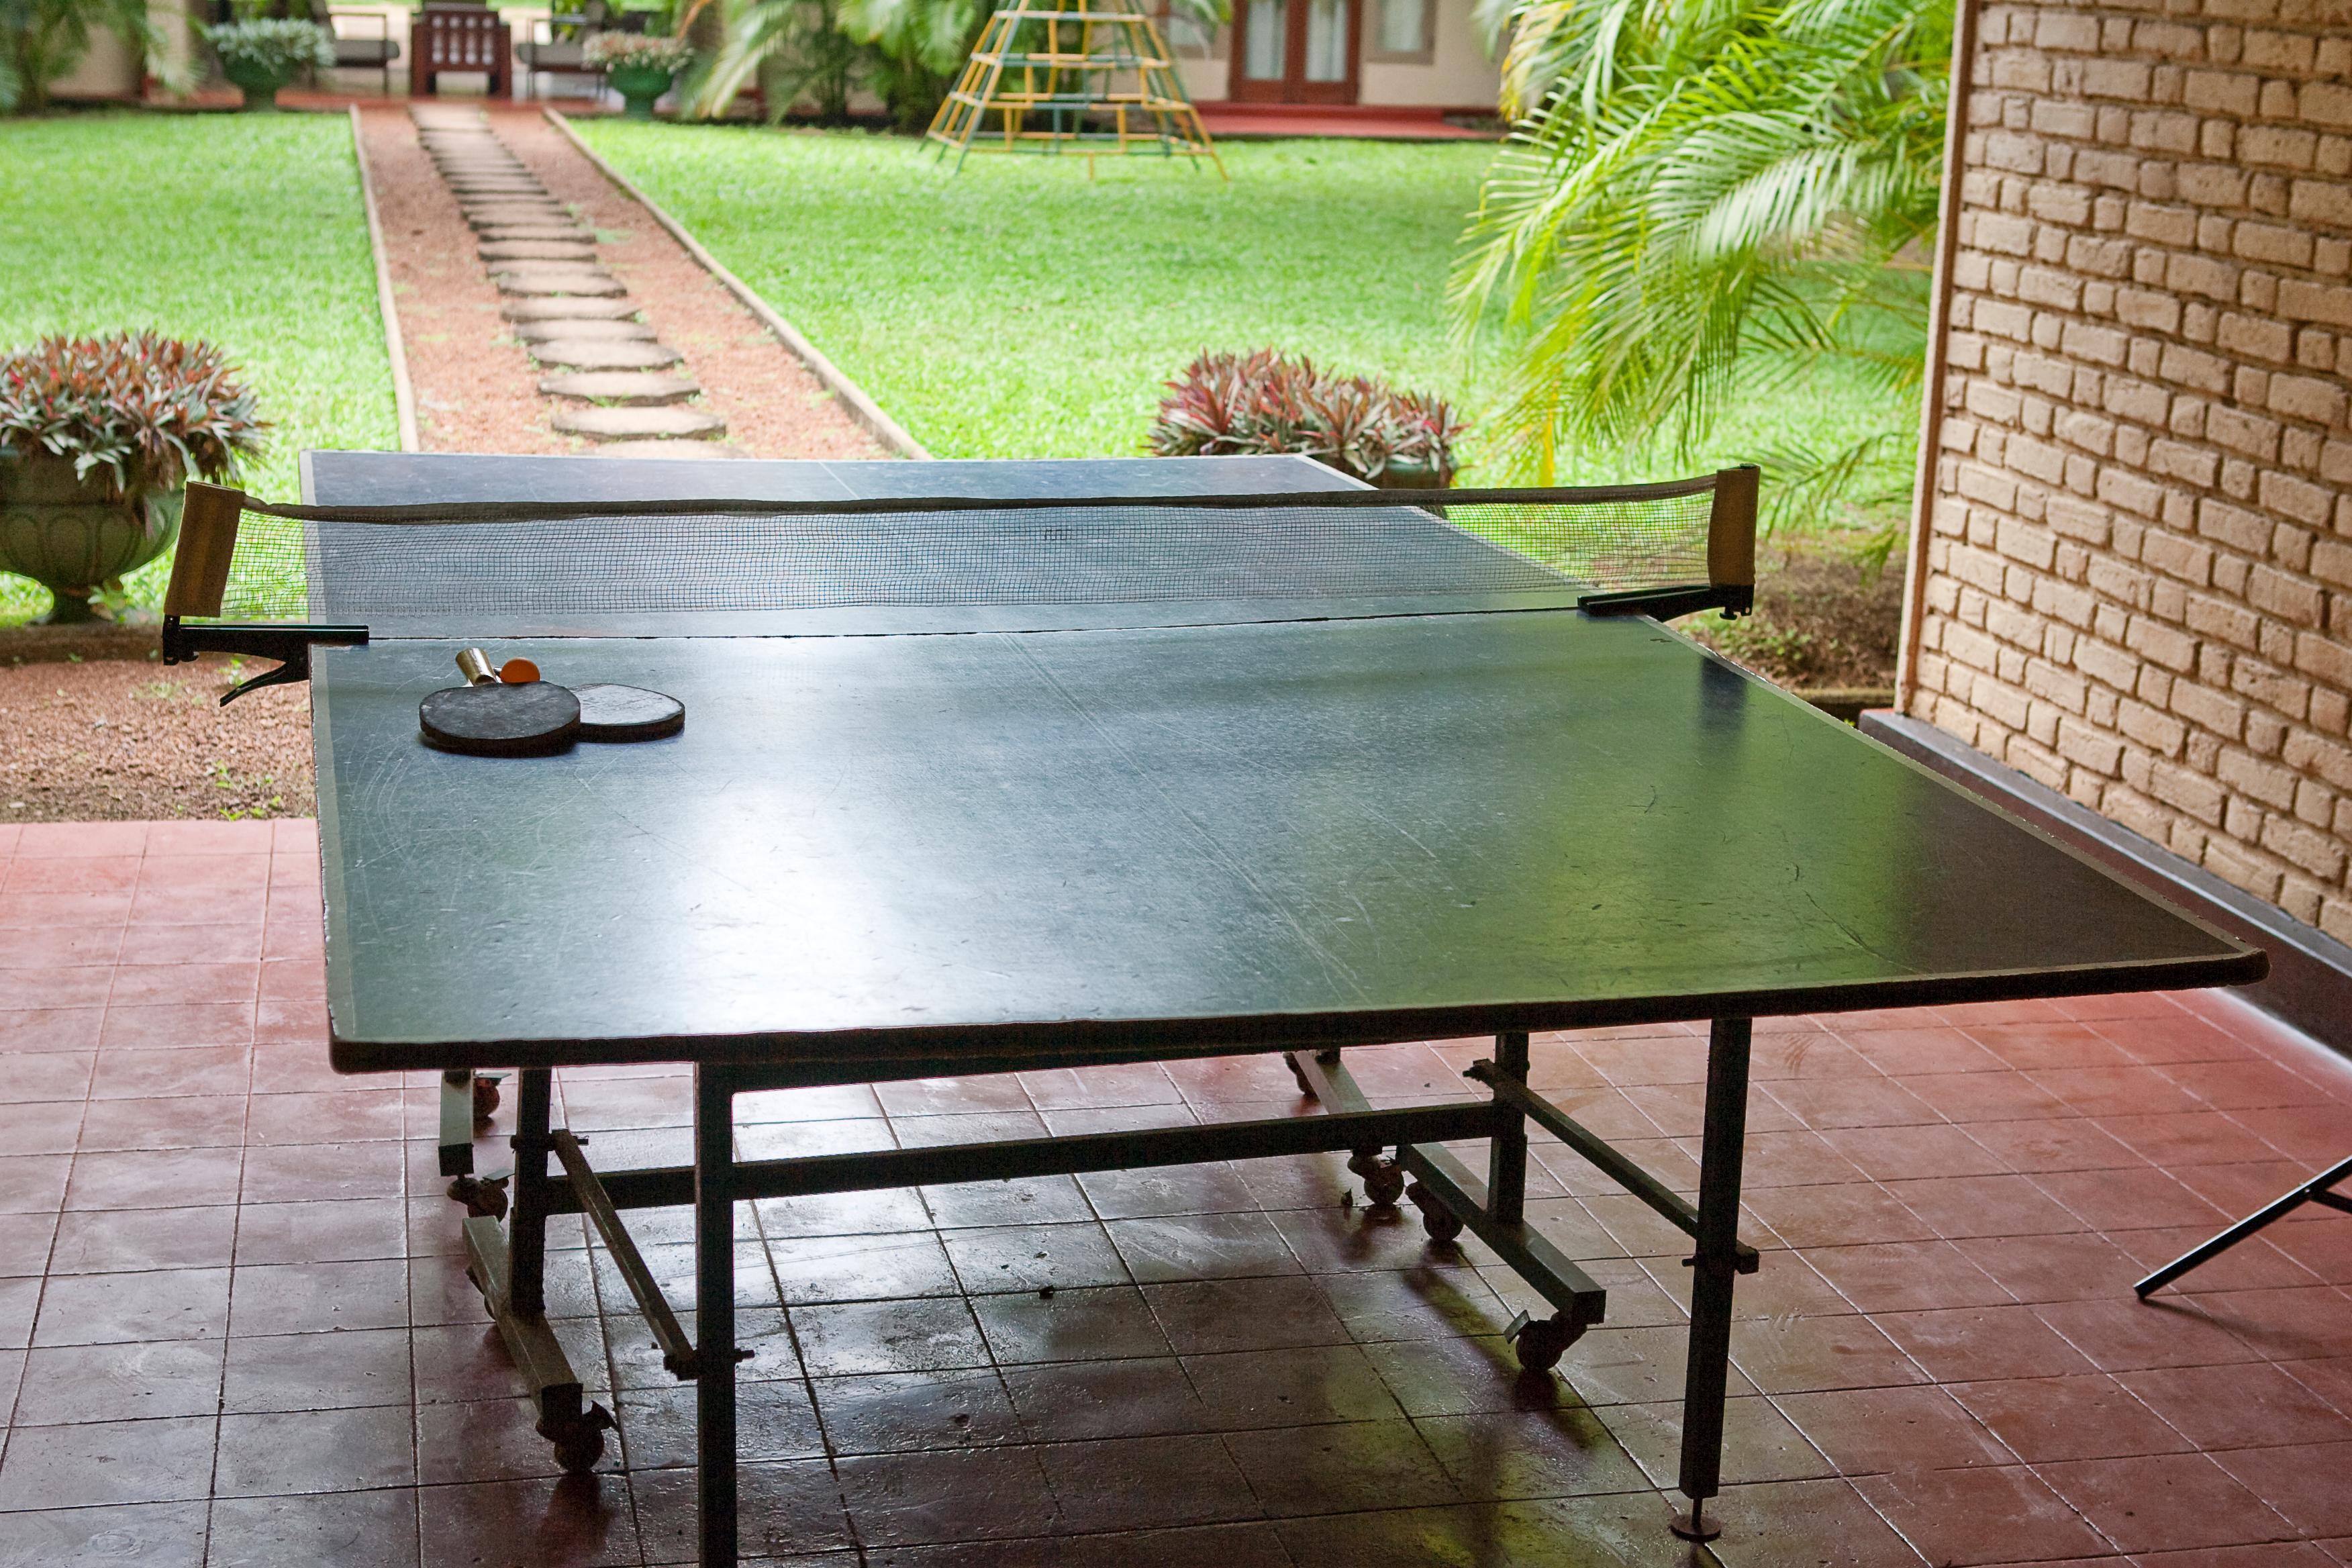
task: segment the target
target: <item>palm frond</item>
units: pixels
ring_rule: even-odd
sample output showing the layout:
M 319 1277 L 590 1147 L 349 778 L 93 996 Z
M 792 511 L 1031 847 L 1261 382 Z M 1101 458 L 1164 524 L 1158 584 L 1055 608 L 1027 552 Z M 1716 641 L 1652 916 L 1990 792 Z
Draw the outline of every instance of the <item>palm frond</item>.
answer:
M 1622 445 L 1664 430 L 1685 450 L 1705 437 L 1741 389 L 1835 359 L 1894 390 L 1916 385 L 1925 342 L 1925 288 L 1902 257 L 1923 253 L 1933 234 L 1939 187 L 1949 0 L 1487 0 L 1489 25 L 1508 27 L 1505 102 L 1523 110 L 1486 177 L 1450 283 L 1456 333 L 1467 346 L 1486 330 L 1510 334 L 1511 371 L 1488 422 L 1489 445 L 1507 466 L 1543 473 L 1566 446 Z M 1861 467 L 1822 461 L 1805 468 L 1831 488 L 1858 484 Z

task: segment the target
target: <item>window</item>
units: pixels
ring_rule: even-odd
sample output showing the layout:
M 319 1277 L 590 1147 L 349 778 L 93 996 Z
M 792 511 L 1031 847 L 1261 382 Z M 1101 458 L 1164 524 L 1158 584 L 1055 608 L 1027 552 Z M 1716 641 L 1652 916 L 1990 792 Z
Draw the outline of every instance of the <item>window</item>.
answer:
M 1428 64 L 1433 62 L 1435 0 L 1367 0 L 1370 13 L 1366 59 L 1383 63 Z

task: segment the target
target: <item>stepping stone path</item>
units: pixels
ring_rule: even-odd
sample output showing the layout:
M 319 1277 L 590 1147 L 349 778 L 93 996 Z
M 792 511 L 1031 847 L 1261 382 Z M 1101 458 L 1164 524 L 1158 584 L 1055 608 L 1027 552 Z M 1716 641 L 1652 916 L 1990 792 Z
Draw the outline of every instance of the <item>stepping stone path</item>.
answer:
M 660 373 L 684 358 L 677 351 L 656 341 L 655 328 L 635 320 L 638 310 L 622 281 L 600 264 L 596 238 L 505 144 L 479 111 L 417 104 L 410 109 L 422 145 L 475 233 L 478 253 L 504 300 L 502 312 L 538 364 L 557 372 L 538 382 L 541 394 L 564 404 L 552 416 L 553 429 L 600 443 L 599 450 L 614 456 L 736 456 L 714 444 L 728 433 L 725 419 L 690 403 L 702 390 L 689 376 Z

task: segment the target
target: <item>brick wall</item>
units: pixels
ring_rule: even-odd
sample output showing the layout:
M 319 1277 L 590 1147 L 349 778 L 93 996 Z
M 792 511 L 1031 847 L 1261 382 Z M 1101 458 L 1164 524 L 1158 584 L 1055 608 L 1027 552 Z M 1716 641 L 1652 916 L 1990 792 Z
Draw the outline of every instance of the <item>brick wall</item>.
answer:
M 2158 0 L 2147 5 L 1986 5 L 1969 81 L 1954 283 L 1910 711 L 2340 939 L 2352 941 L 2352 495 L 2347 383 L 2352 362 L 2352 5 L 2320 10 L 2304 0 Z

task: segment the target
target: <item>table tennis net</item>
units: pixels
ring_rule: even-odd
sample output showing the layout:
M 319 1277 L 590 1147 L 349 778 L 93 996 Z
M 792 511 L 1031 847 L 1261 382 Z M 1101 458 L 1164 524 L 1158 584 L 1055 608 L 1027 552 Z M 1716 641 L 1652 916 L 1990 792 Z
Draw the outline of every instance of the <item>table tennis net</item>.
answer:
M 220 549 L 218 539 L 184 538 L 167 613 L 247 621 L 299 620 L 398 623 L 455 613 L 497 622 L 878 606 L 1045 605 L 1280 600 L 1316 604 L 1333 616 L 1402 600 L 1645 589 L 1716 581 L 1726 558 L 1717 476 L 1670 484 L 1570 490 L 1315 491 L 1258 496 L 790 502 L 486 503 L 408 507 L 278 506 L 241 496 L 226 559 L 188 560 Z M 200 589 L 207 575 L 221 585 L 215 608 Z M 1744 550 L 1732 554 L 1752 560 L 1752 507 Z

